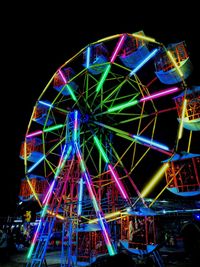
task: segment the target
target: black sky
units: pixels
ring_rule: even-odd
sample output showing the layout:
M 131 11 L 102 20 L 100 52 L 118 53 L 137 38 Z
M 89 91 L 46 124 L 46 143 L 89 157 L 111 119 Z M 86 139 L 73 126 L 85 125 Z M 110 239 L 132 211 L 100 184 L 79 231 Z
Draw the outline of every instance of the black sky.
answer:
M 107 6 L 106 3 L 93 1 L 92 3 L 86 2 L 80 6 L 80 3 L 68 4 L 68 0 L 64 5 L 56 2 L 51 6 L 34 6 L 30 3 L 22 6 L 12 7 L 12 15 L 9 9 L 6 10 L 9 23 L 4 26 L 5 35 L 2 40 L 4 45 L 2 50 L 3 64 L 3 72 L 2 77 L 3 85 L 1 101 L 2 119 L 2 156 L 1 165 L 2 173 L 0 206 L 1 204 L 0 216 L 5 215 L 12 215 L 15 210 L 20 181 L 23 175 L 23 163 L 19 158 L 19 149 L 24 137 L 34 104 L 47 83 L 57 68 L 87 44 L 93 42 L 110 35 L 127 32 L 130 33 L 143 30 L 147 36 L 153 37 L 166 44 L 185 40 L 187 45 L 191 60 L 194 66 L 194 70 L 190 79 L 194 85 L 200 85 L 200 75 L 199 30 L 199 19 L 197 15 L 198 8 L 193 4 L 186 4 L 177 6 L 164 2 L 157 4 L 146 4 L 145 1 L 137 5 L 133 1 L 121 2 L 113 8 Z

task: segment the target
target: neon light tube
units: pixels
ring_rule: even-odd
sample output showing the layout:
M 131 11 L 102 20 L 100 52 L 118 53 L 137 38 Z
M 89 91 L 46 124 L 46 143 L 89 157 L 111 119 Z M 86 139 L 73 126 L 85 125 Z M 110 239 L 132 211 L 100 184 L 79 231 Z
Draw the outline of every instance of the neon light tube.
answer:
M 177 87 L 173 88 L 167 89 L 151 95 L 141 98 L 140 101 L 141 102 L 148 100 L 154 99 L 159 97 L 167 95 L 175 92 L 179 90 L 179 89 L 180 88 Z
M 73 90 L 69 84 L 66 84 L 66 86 L 72 99 L 76 102 L 77 102 L 77 99 L 73 91 Z
M 83 191 L 83 178 L 80 178 L 79 185 L 78 201 L 77 215 L 80 216 L 82 212 L 82 205 Z
M 183 122 L 185 115 L 187 104 L 187 99 L 184 99 L 183 104 L 181 117 L 179 129 L 178 135 L 178 139 L 179 141 L 182 137 L 183 131 Z
M 47 211 L 48 205 L 48 203 L 52 193 L 54 185 L 55 185 L 55 183 L 57 176 L 55 176 L 53 181 L 47 193 L 43 202 L 44 203 L 46 204 L 43 207 L 42 211 L 41 218 L 45 218 L 44 217 L 46 214 L 48 210 Z M 33 252 L 34 247 L 37 239 L 40 228 L 42 223 L 42 219 L 40 219 L 38 226 L 36 231 L 31 245 L 29 250 L 27 258 L 29 259 L 31 256 Z M 69 155 L 70 151 L 72 148 L 72 146 L 71 145 L 68 149 L 68 150 L 65 157 L 64 158 L 62 165 L 63 165 L 63 162 L 64 164 L 66 160 Z
M 106 228 L 107 224 L 105 225 L 106 222 L 104 222 L 105 218 L 103 217 L 102 219 L 102 216 L 100 212 L 98 212 L 97 217 L 98 215 L 100 225 L 101 225 L 102 232 L 104 237 L 105 242 L 107 246 L 110 257 L 111 256 L 115 255 L 116 253 L 113 247 L 112 246 L 110 239 L 108 235 L 108 230 Z
M 160 142 L 153 141 L 145 137 L 140 136 L 136 135 L 132 135 L 133 137 L 134 138 L 139 141 L 149 144 L 150 146 L 154 146 L 161 149 L 169 151 L 169 148 L 166 146 L 159 143 Z
M 90 66 L 90 54 L 91 50 L 90 46 L 87 47 L 86 58 L 86 68 L 88 69 Z
M 56 125 L 49 127 L 45 129 L 44 128 L 44 132 L 48 132 L 59 129 L 63 127 L 63 124 L 60 124 Z
M 167 169 L 168 169 L 169 165 L 169 163 L 167 163 L 163 165 L 157 172 L 150 181 L 147 185 L 142 191 L 141 193 L 141 197 L 144 198 L 154 187 L 162 177 Z
M 120 104 L 108 109 L 107 112 L 111 113 L 115 111 L 123 109 L 129 107 L 133 106 L 137 104 L 138 104 L 139 101 L 137 100 L 135 100 L 133 101 Z
M 36 162 L 36 163 L 32 165 L 33 166 L 29 168 L 27 172 L 28 173 L 29 173 L 34 169 L 45 159 L 45 155 L 40 159 Z
M 128 196 L 124 187 L 122 183 L 114 169 L 111 164 L 108 164 L 108 169 L 109 169 L 111 174 L 114 179 L 114 181 L 115 181 L 118 188 L 123 198 L 127 200 L 128 198 Z
M 173 88 L 172 88 L 160 91 L 157 93 L 144 97 L 139 100 L 136 100 L 120 104 L 108 109 L 107 112 L 111 113 L 116 111 L 122 109 L 132 106 L 133 106 L 139 103 L 140 102 L 141 102 L 154 99 L 157 98 L 173 93 L 179 90 L 179 88 L 177 87 Z
M 65 84 L 67 84 L 67 81 L 63 74 L 61 70 L 59 69 L 58 71 L 61 77 Z
M 145 40 L 150 42 L 157 43 L 155 39 L 153 38 L 138 34 L 133 33 L 132 36 L 133 36 L 139 39 Z
M 74 142 L 77 142 L 77 138 L 78 124 L 78 112 L 77 109 L 74 113 L 74 129 L 73 136 Z
M 106 68 L 105 71 L 101 77 L 101 78 L 97 86 L 96 91 L 98 93 L 102 87 L 104 82 L 106 79 L 111 67 L 110 63 Z
M 66 86 L 68 90 L 70 95 L 75 102 L 77 102 L 77 99 L 74 93 L 72 88 L 71 88 L 69 84 L 67 84 L 67 81 L 63 74 L 61 70 L 59 69 L 58 71 L 65 84 L 65 86 Z
M 64 150 L 61 156 L 61 158 L 58 165 L 57 169 L 54 176 L 54 179 L 56 179 L 59 174 L 61 170 L 64 166 L 64 165 L 72 150 L 72 146 L 71 144 L 68 148 L 68 149 L 65 156 L 63 156 L 64 154 Z
M 100 142 L 96 136 L 94 136 L 94 141 L 97 147 L 103 158 L 106 163 L 109 163 L 109 160 Z
M 112 64 L 115 60 L 124 42 L 125 38 L 125 34 L 123 35 L 122 35 L 116 47 L 112 56 L 111 57 L 110 63 L 111 62 Z
M 42 134 L 44 132 L 41 130 L 34 132 L 27 135 L 26 134 L 26 138 L 28 138 Z
M 121 215 L 121 211 L 115 211 L 117 212 L 107 213 L 109 214 L 104 214 L 105 219 L 107 219 L 115 217 Z M 92 219 L 87 222 L 90 224 L 99 222 L 98 221 L 98 219 Z
M 46 106 L 51 108 L 52 106 L 53 108 L 53 105 L 44 101 L 38 101 L 39 103 Z
M 116 254 L 114 248 L 113 248 L 106 228 L 107 224 L 104 217 L 103 219 L 101 213 L 100 215 L 100 210 L 93 191 L 93 184 L 91 179 L 88 173 L 87 172 L 86 167 L 84 163 L 79 149 L 77 143 L 75 143 L 76 148 L 77 156 L 80 162 L 81 168 L 83 173 L 83 177 L 85 178 L 86 185 L 95 210 L 96 214 L 99 219 L 99 221 L 102 231 L 106 245 L 108 249 L 109 254 L 112 255 Z
M 42 221 L 41 218 L 38 224 L 37 228 L 32 241 L 31 244 L 30 248 L 27 255 L 27 259 L 30 259 L 32 255 L 35 245 L 37 240 L 38 234 L 42 224 Z
M 130 72 L 129 77 L 130 77 L 134 74 L 145 64 L 158 52 L 158 49 L 154 49 L 140 64 L 134 69 Z
M 171 52 L 170 52 L 168 49 L 167 54 L 174 65 L 177 71 L 182 78 L 183 76 L 183 74 L 176 62 L 176 61 L 173 56 Z
M 63 160 L 65 151 L 67 146 L 67 144 L 65 144 L 63 149 L 59 162 L 58 167 L 59 169 L 61 165 Z M 56 174 L 55 176 L 57 176 Z
M 56 180 L 54 178 L 53 182 L 52 182 L 50 187 L 43 201 L 43 205 L 47 203 L 48 203 L 48 202 L 50 195 L 50 194 L 53 190 L 55 183 Z

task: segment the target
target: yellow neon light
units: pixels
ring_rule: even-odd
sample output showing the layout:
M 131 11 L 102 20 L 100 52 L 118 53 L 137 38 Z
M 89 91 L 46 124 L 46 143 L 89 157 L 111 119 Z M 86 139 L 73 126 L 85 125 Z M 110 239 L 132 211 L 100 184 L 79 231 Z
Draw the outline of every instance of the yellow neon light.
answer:
M 56 213 L 49 210 L 47 210 L 47 213 L 54 216 L 59 219 L 63 220 L 66 218 L 62 216 L 61 215 L 57 214 Z
M 121 214 L 121 211 L 117 211 L 112 213 L 106 214 L 103 216 L 107 219 L 108 219 L 112 218 Z M 89 220 L 88 224 L 89 222 L 89 224 L 94 223 L 95 223 L 99 220 L 97 219 L 91 219 L 93 220 Z
M 183 131 L 183 122 L 185 115 L 187 103 L 187 99 L 184 99 L 183 104 L 181 117 L 179 130 L 178 135 L 178 139 L 179 141 L 182 137 Z
M 175 60 L 171 52 L 169 51 L 167 51 L 167 53 L 170 59 L 174 65 L 177 71 L 181 77 L 183 77 L 183 73 L 180 69 Z
M 142 191 L 141 193 L 141 197 L 145 197 L 153 188 L 158 182 L 162 177 L 169 166 L 169 163 L 167 163 L 163 165 L 157 172 L 150 181 L 145 187 Z
M 131 35 L 139 39 L 145 40 L 150 42 L 157 43 L 157 41 L 153 38 L 146 36 L 138 34 L 134 34 L 136 33 L 133 34 Z
M 42 206 L 42 205 L 39 199 L 37 194 L 34 189 L 28 177 L 27 180 L 27 181 L 35 198 L 38 202 L 40 206 L 41 208 Z

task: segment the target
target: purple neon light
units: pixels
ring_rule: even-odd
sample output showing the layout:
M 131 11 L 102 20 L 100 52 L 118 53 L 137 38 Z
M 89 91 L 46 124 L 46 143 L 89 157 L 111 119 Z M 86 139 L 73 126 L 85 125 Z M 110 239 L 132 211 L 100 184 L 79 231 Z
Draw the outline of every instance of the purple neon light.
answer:
M 61 70 L 59 69 L 58 71 L 65 84 L 67 83 L 67 81 L 64 76 Z
M 28 138 L 42 134 L 43 131 L 42 130 L 38 130 L 40 131 L 33 132 L 27 135 L 26 134 L 26 138 Z
M 162 91 L 160 91 L 157 93 L 141 98 L 140 101 L 141 102 L 148 100 L 154 99 L 159 97 L 167 95 L 175 92 L 179 90 L 179 89 L 178 87 L 174 87 L 174 88 L 167 89 Z
M 111 164 L 108 164 L 108 167 L 111 173 L 111 174 L 115 181 L 119 190 L 120 190 L 120 192 L 123 198 L 127 200 L 128 196 L 126 191 L 118 176 L 113 167 Z
M 112 64 L 114 62 L 117 56 L 117 55 L 123 44 L 124 43 L 125 35 L 122 35 L 118 43 L 117 44 L 117 45 L 114 51 L 110 61 Z

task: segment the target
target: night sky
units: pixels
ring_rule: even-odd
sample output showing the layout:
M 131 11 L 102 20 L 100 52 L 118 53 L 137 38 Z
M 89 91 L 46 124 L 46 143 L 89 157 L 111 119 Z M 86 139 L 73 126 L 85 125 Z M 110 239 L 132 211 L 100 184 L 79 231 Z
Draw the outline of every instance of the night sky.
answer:
M 146 35 L 152 37 L 165 44 L 182 41 L 185 40 L 194 67 L 194 71 L 189 79 L 190 85 L 200 85 L 200 70 L 199 35 L 199 18 L 197 19 L 196 13 L 197 7 L 193 6 L 182 6 L 176 7 L 162 2 L 162 6 L 146 6 L 146 2 L 136 5 L 131 1 L 131 5 L 127 2 L 121 3 L 113 9 L 104 5 L 100 2 L 95 2 L 91 5 L 87 4 L 79 6 L 78 2 L 75 4 L 56 5 L 45 7 L 28 5 L 23 7 L 17 6 L 14 17 L 7 9 L 8 15 L 9 25 L 5 27 L 4 48 L 2 49 L 3 63 L 3 73 L 2 77 L 3 83 L 1 102 L 2 117 L 1 128 L 2 143 L 1 150 L 2 154 L 1 165 L 2 173 L 1 180 L 0 216 L 13 215 L 16 211 L 16 202 L 19 201 L 17 197 L 19 190 L 20 181 L 23 176 L 23 162 L 19 157 L 20 144 L 23 140 L 32 111 L 34 105 L 38 97 L 57 68 L 81 49 L 89 43 L 96 41 L 104 37 L 120 33 L 131 33 L 143 30 Z

